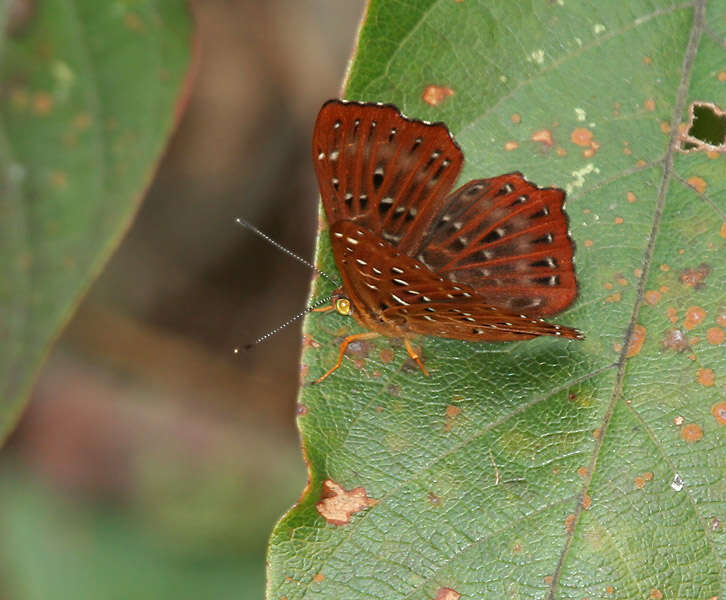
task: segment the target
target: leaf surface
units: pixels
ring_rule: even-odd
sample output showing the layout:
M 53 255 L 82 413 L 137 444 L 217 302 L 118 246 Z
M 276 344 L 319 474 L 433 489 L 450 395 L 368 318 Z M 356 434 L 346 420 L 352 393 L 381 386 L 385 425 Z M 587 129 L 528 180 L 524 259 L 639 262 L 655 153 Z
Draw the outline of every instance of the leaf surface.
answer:
M 540 598 L 717 598 L 726 586 L 726 375 L 726 154 L 679 151 L 679 132 L 687 127 L 689 102 L 726 103 L 726 1 L 559 2 L 385 1 L 370 2 L 345 90 L 347 99 L 395 103 L 409 116 L 448 123 L 467 160 L 460 181 L 518 170 L 539 185 L 565 188 L 581 293 L 575 304 L 554 320 L 586 331 L 585 342 L 545 339 L 497 345 L 428 338 L 418 339 L 430 377 L 422 377 L 399 341 L 383 339 L 353 344 L 341 368 L 320 385 L 302 385 L 298 420 L 311 479 L 299 502 L 276 526 L 269 549 L 268 600 L 326 598 L 371 599 Z M 305 321 L 302 378 L 307 384 L 334 364 L 341 338 L 361 331 L 350 317 L 312 313 Z M 321 231 L 317 259 L 322 269 L 335 274 L 326 228 Z M 330 294 L 332 286 L 318 278 L 312 297 Z M 347 520 L 331 510 L 345 505 L 353 510 Z

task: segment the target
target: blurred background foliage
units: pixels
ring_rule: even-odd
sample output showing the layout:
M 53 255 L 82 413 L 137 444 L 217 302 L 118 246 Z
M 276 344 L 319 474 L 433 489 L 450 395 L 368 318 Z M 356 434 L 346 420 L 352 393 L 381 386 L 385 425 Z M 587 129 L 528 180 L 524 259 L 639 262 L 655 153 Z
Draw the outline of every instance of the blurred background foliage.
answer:
M 263 597 L 265 549 L 272 525 L 300 494 L 306 478 L 293 419 L 298 382 L 299 327 L 292 327 L 236 359 L 230 351 L 282 322 L 305 305 L 310 273 L 234 224 L 240 214 L 301 255 L 311 256 L 318 205 L 308 150 L 312 124 L 322 101 L 337 96 L 365 2 L 330 2 L 323 0 L 198 0 L 189 4 L 196 24 L 197 73 L 187 107 L 131 229 L 55 345 L 36 382 L 27 412 L 0 455 L 0 600 L 114 598 L 259 598 Z

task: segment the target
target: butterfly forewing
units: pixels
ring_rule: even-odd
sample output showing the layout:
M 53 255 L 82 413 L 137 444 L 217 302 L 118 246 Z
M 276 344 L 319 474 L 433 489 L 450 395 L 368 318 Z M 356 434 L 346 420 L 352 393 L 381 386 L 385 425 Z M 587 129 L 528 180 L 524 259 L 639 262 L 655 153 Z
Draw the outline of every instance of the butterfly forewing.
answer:
M 546 335 L 551 335 L 575 338 L 581 336 L 577 330 L 547 323 L 538 319 L 511 313 L 494 306 L 468 285 L 455 283 L 434 272 L 417 260 L 401 253 L 392 245 L 379 238 L 371 231 L 350 221 L 337 221 L 331 228 L 331 238 L 334 255 L 343 279 L 343 288 L 353 304 L 354 316 L 369 329 L 385 335 L 400 337 L 413 334 L 420 334 L 479 341 L 508 341 Z
M 491 304 L 514 313 L 524 312 L 533 317 L 559 312 L 571 304 L 577 294 L 573 260 L 573 244 L 568 233 L 568 221 L 563 209 L 564 191 L 552 188 L 539 188 L 524 179 L 520 173 L 511 173 L 494 178 L 472 181 L 459 188 L 448 198 L 444 209 L 433 225 L 417 257 L 433 270 L 451 280 L 469 285 L 486 297 Z
M 447 196 L 455 182 L 463 161 L 463 155 L 444 124 L 431 124 L 404 118 L 395 106 L 357 103 L 332 100 L 325 104 L 318 115 L 313 136 L 313 158 L 323 204 L 329 224 L 344 220 L 351 220 L 396 246 L 404 253 L 411 253 L 420 246 L 432 222 L 441 211 Z

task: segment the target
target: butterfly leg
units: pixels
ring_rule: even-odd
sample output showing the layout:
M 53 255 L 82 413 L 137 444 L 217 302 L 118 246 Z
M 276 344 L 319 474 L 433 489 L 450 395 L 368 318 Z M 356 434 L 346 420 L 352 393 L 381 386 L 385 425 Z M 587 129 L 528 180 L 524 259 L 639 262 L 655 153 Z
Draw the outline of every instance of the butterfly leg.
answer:
M 312 309 L 311 312 L 327 312 L 331 310 L 334 310 L 336 308 L 332 305 L 327 305 L 325 306 L 324 306 Z
M 425 376 L 429 376 L 429 373 L 423 364 L 418 353 L 415 352 L 413 347 L 407 338 L 404 338 L 404 343 L 407 351 L 409 355 L 418 365 L 424 374 Z
M 316 384 L 320 383 L 324 380 L 336 370 L 339 368 L 342 363 L 346 349 L 350 343 L 355 341 L 374 338 L 380 336 L 380 334 L 373 332 L 368 332 L 351 335 L 345 338 L 341 344 L 337 360 L 334 366 L 312 383 Z

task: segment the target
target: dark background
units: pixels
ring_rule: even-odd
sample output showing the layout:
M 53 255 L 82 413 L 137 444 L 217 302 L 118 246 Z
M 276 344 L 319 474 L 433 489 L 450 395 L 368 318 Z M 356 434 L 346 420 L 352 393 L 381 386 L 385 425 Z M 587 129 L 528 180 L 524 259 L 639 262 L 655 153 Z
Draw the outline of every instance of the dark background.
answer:
M 189 104 L 130 231 L 53 349 L 40 374 L 26 415 L 0 456 L 0 600 L 111 598 L 262 598 L 266 542 L 274 523 L 297 498 L 307 480 L 293 418 L 299 377 L 300 323 L 236 358 L 231 349 L 252 340 L 304 308 L 311 274 L 307 269 L 233 223 L 241 215 L 303 257 L 311 258 L 316 225 L 317 195 L 309 152 L 312 124 L 323 100 L 338 96 L 364 5 L 363 0 L 336 2 L 321 0 L 200 0 L 191 4 L 197 25 L 199 62 Z

